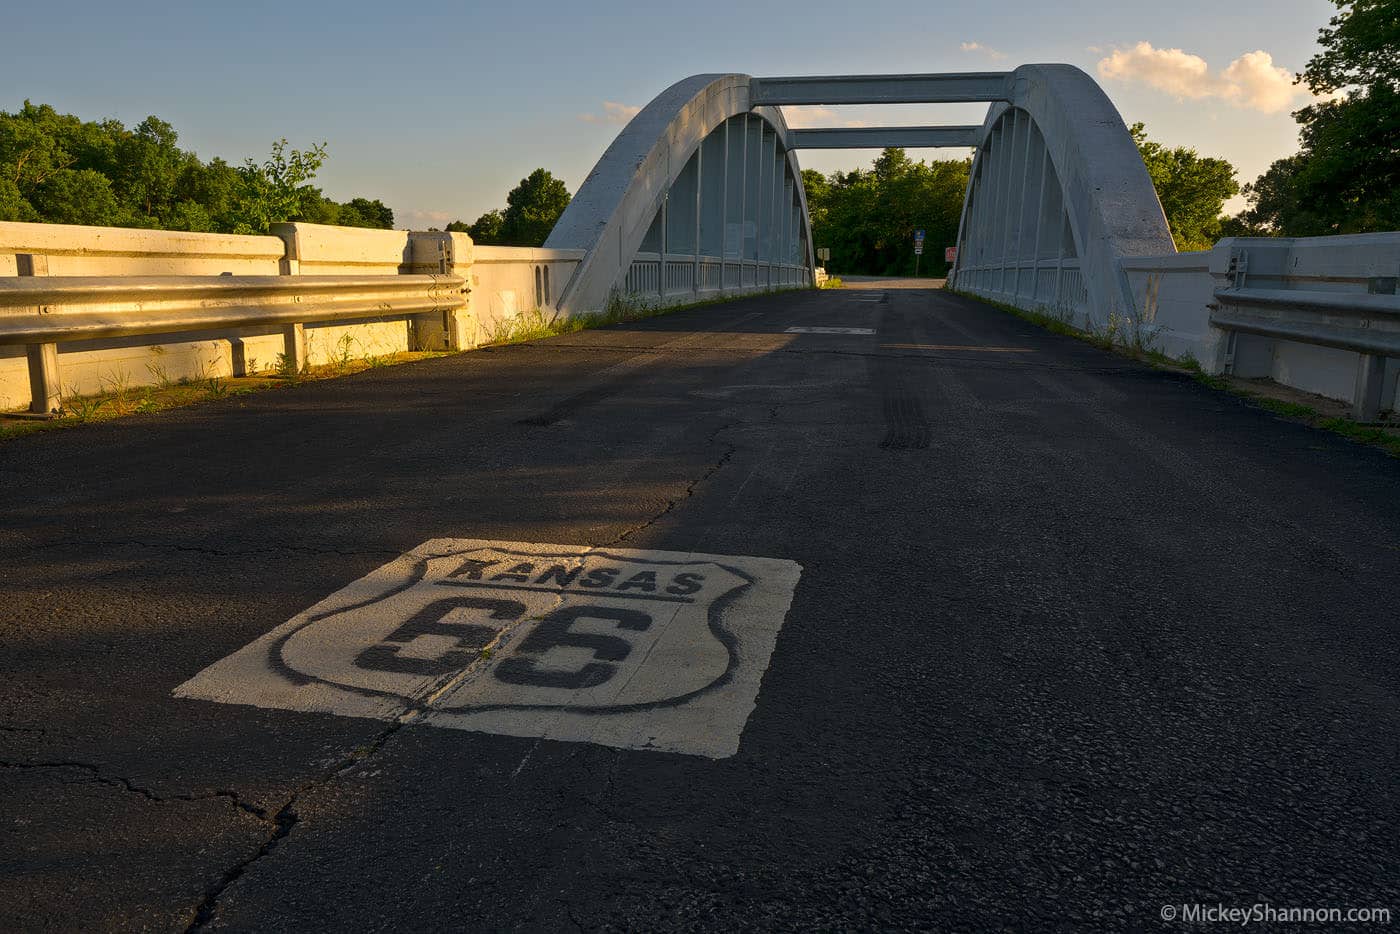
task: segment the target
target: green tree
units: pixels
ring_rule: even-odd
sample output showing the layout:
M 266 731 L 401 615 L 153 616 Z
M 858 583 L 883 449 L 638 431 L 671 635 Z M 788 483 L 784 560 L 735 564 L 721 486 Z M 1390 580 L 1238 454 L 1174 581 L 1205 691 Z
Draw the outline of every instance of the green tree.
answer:
M 1400 0 L 1334 0 L 1339 11 L 1319 33 L 1319 50 L 1298 79 L 1317 95 L 1345 94 L 1339 98 L 1319 100 L 1293 114 L 1300 125 L 1300 152 L 1276 163 L 1244 192 L 1251 206 L 1241 218 L 1249 224 L 1279 235 L 1298 236 L 1400 230 L 1400 111 Z
M 393 210 L 377 199 L 372 200 L 356 196 L 342 206 L 351 209 L 361 218 L 361 223 L 355 226 L 361 226 L 380 229 L 392 229 L 394 224 Z
M 500 245 L 504 243 L 502 229 L 505 218 L 500 210 L 492 210 L 484 213 L 474 222 L 466 228 L 474 243 L 485 245 Z M 448 229 L 453 229 L 451 224 Z
M 12 179 L 7 177 L 0 177 L 0 221 L 40 221 L 39 215 L 21 193 L 18 187 Z
M 170 124 L 150 115 L 130 133 L 122 133 L 116 145 L 114 154 L 116 163 L 113 181 L 123 203 L 129 206 L 134 216 L 153 226 L 159 226 L 176 201 L 176 187 L 183 169 L 194 158 L 177 147 L 178 135 Z
M 1144 124 L 1138 121 L 1130 129 L 1153 183 L 1178 250 L 1209 250 L 1222 234 L 1222 209 L 1225 201 L 1240 191 L 1235 169 L 1227 160 L 1201 156 L 1193 149 L 1186 147 L 1171 148 L 1147 139 Z
M 915 229 L 925 229 L 929 252 L 918 266 L 924 275 L 937 275 L 947 272 L 940 245 L 954 245 L 971 161 L 911 161 L 903 149 L 891 148 L 883 151 L 870 171 L 837 172 L 828 177 L 807 169 L 803 174 L 814 246 L 831 248 L 832 256 L 826 267 L 839 274 L 911 275 L 914 271 L 913 236 Z
M 271 156 L 260 165 L 250 158 L 237 170 L 240 186 L 236 193 L 232 210 L 233 233 L 266 233 L 271 225 L 301 217 L 305 212 L 320 209 L 321 194 L 309 183 L 326 159 L 326 144 L 314 145 L 307 151 L 293 150 L 287 152 L 287 139 L 273 142 Z
M 76 160 L 62 147 L 57 132 L 58 116 L 52 107 L 45 105 L 36 106 L 27 100 L 17 114 L 0 113 L 0 176 L 10 181 L 23 199 L 29 199 L 40 186 L 58 171 L 71 167 Z
M 27 100 L 17 113 L 0 112 L 0 219 L 225 232 L 265 232 L 272 223 L 288 220 L 382 228 L 393 227 L 393 211 L 379 199 L 355 198 L 342 205 L 326 197 L 311 182 L 327 155 L 324 143 L 305 152 L 287 149 L 286 139 L 274 144 L 269 160 L 233 167 L 217 157 L 204 164 L 194 153 L 180 149 L 174 126 L 152 115 L 130 130 L 117 120 L 88 121 Z
M 1316 94 L 1328 94 L 1348 87 L 1369 88 L 1384 85 L 1394 90 L 1400 81 L 1400 5 L 1394 0 L 1333 0 L 1340 12 L 1319 30 L 1318 41 L 1321 49 L 1309 62 L 1300 78 Z
M 563 182 L 543 168 L 537 168 L 507 195 L 507 203 L 500 229 L 500 238 L 505 245 L 535 247 L 541 246 L 571 200 L 571 196 Z
M 54 223 L 111 226 L 123 220 L 126 216 L 107 177 L 91 169 L 59 169 L 37 189 L 32 202 L 35 209 L 46 221 Z

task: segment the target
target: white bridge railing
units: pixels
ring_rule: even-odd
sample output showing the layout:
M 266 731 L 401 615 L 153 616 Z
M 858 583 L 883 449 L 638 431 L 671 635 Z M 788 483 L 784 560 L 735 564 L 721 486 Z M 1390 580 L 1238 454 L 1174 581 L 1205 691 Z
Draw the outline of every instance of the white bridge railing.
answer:
M 689 296 L 699 300 L 757 289 L 774 289 L 811 285 L 808 270 L 803 265 L 705 255 L 638 252 L 625 277 L 623 292 L 630 297 L 642 300 L 655 299 L 670 303 Z
M 1088 294 L 1077 259 L 1059 259 L 1054 258 L 1020 263 L 958 266 L 957 288 L 983 297 L 1021 307 L 1045 310 L 1079 326 L 1084 326 L 1089 316 Z

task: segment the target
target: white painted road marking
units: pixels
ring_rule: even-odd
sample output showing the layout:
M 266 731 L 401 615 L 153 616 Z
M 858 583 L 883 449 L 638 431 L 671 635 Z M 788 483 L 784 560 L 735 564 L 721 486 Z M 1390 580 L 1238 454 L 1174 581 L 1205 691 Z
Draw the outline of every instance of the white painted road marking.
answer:
M 866 328 L 840 327 L 823 327 L 813 326 L 809 327 L 795 326 L 786 329 L 785 333 L 820 334 L 859 335 L 871 335 L 875 333 L 874 329 Z
M 174 689 L 178 697 L 283 709 L 425 723 L 433 726 L 724 758 L 735 753 L 801 572 L 797 563 L 778 559 L 437 538 L 349 585 Z

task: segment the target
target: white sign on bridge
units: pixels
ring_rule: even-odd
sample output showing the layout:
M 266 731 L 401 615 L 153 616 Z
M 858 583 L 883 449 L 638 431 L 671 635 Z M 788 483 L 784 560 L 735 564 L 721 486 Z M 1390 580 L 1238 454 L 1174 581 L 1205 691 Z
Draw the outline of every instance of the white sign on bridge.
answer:
M 184 698 L 419 723 L 458 729 L 722 757 L 734 755 L 794 592 L 801 568 L 790 560 L 472 540 L 432 540 L 347 586 L 178 687 L 174 694 Z

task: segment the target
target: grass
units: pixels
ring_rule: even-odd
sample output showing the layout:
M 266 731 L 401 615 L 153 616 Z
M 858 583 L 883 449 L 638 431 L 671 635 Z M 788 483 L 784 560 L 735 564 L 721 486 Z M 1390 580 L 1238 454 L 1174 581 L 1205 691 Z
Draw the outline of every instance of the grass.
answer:
M 1042 311 L 1029 311 L 959 290 L 951 290 L 957 294 L 993 307 L 1057 334 L 1072 337 L 1160 368 L 1189 373 L 1197 382 L 1214 390 L 1228 392 L 1277 415 L 1362 443 L 1379 447 L 1394 457 L 1400 458 L 1400 426 L 1393 428 L 1364 424 L 1345 418 L 1326 415 L 1303 403 L 1273 398 L 1251 389 L 1248 385 L 1225 376 L 1208 374 L 1193 357 L 1174 359 L 1153 347 L 1157 331 L 1111 315 L 1108 327 L 1093 332 L 1074 327 L 1065 314 L 1057 315 Z
M 841 278 L 832 276 L 834 277 L 829 277 L 817 288 L 824 289 L 840 289 L 844 287 Z

